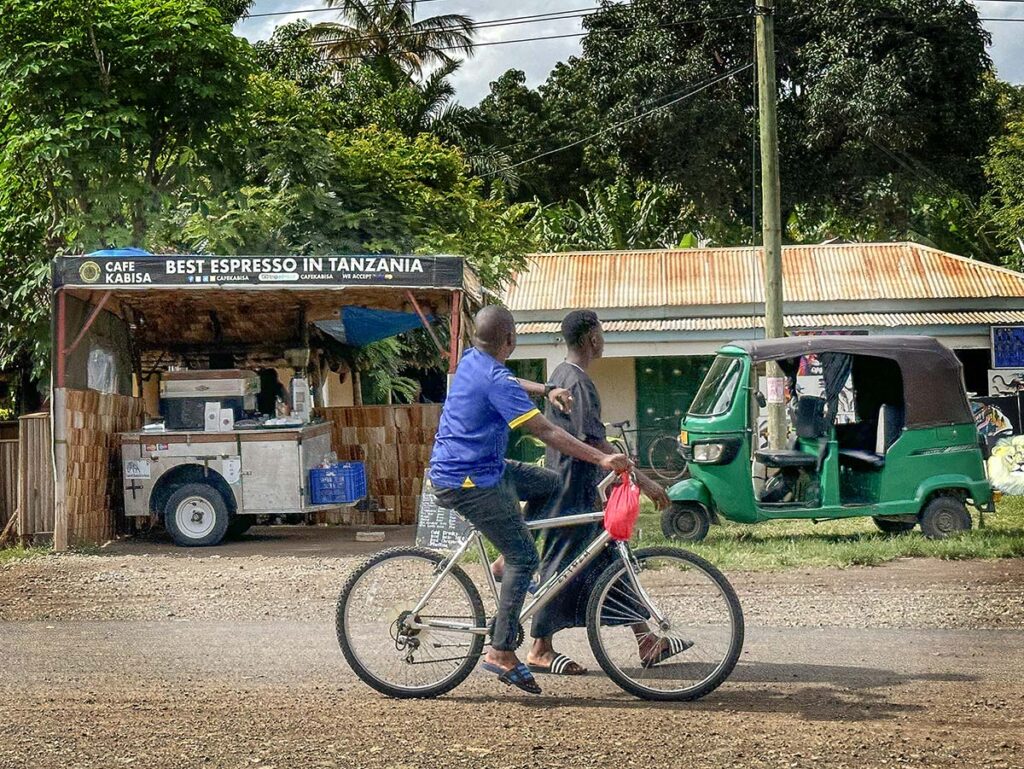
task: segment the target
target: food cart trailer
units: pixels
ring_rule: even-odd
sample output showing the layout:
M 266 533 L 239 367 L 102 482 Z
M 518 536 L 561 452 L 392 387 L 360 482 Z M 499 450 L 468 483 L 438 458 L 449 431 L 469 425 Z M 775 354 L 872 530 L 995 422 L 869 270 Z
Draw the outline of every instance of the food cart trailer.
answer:
M 482 301 L 479 279 L 461 257 L 408 255 L 229 257 L 198 255 L 159 255 L 115 251 L 53 260 L 54 332 L 52 422 L 54 445 L 55 493 L 54 547 L 60 551 L 74 544 L 101 541 L 113 535 L 120 515 L 160 517 L 179 544 L 215 544 L 230 531 L 244 530 L 255 515 L 306 512 L 317 509 L 310 487 L 310 471 L 323 465 L 331 452 L 331 424 L 317 421 L 252 421 L 245 410 L 234 412 L 228 426 L 182 428 L 168 422 L 154 430 L 141 406 L 143 383 L 160 372 L 222 369 L 225 358 L 238 372 L 264 366 L 295 367 L 294 350 L 304 350 L 313 410 L 325 406 L 323 380 L 335 370 L 334 345 L 362 344 L 422 325 L 453 373 L 463 347 L 469 312 Z M 433 324 L 446 319 L 451 342 L 443 346 Z

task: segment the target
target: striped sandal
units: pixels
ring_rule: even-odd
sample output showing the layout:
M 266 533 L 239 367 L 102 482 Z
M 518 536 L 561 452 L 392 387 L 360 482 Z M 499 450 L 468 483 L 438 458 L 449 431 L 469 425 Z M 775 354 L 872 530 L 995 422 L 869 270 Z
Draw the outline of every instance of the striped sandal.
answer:
M 641 663 L 643 668 L 650 668 L 675 656 L 691 648 L 695 644 L 691 641 L 673 637 L 662 638 L 662 642 L 668 642 L 660 644 L 660 651 L 656 657 L 641 658 Z
M 497 675 L 500 682 L 531 694 L 541 694 L 542 691 L 527 666 L 521 662 L 512 668 L 507 670 L 490 662 L 482 662 L 482 668 Z
M 571 658 L 563 654 L 557 653 L 550 664 L 546 666 L 542 665 L 528 664 L 528 667 L 533 673 L 571 676 L 577 676 L 586 675 L 588 671 L 581 665 Z

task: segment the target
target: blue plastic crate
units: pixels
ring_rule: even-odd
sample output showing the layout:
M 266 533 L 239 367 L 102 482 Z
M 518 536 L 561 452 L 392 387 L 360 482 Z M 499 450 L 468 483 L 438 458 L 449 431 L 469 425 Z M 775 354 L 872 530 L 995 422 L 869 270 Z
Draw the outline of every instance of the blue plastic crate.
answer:
M 310 496 L 312 504 L 344 504 L 353 503 L 365 497 L 367 493 L 367 486 L 364 462 L 346 462 L 335 464 L 325 468 L 314 468 L 310 470 Z

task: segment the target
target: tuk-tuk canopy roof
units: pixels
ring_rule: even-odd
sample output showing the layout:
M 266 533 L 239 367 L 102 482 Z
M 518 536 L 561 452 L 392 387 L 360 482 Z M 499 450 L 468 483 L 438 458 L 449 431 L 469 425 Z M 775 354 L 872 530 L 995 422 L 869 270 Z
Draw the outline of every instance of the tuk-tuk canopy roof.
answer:
M 962 365 L 953 352 L 932 337 L 887 335 L 883 337 L 851 335 L 808 335 L 773 339 L 732 342 L 729 346 L 738 348 L 747 353 L 754 362 L 775 361 L 825 353 L 835 353 L 892 360 L 899 368 L 902 379 L 906 427 L 922 427 L 946 424 L 965 424 L 973 421 L 963 381 Z M 856 380 L 856 364 L 853 371 Z

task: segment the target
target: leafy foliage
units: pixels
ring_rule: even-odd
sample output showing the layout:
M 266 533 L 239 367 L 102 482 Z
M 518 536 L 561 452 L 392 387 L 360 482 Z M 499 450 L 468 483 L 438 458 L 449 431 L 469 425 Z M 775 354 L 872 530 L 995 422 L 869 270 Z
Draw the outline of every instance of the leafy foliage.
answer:
M 269 44 L 251 46 L 224 23 L 245 10 L 248 3 L 219 0 L 100 0 L 86 5 L 69 1 L 11 0 L 0 33 L 0 281 L 4 299 L 0 316 L 0 366 L 30 352 L 41 375 L 47 364 L 49 337 L 48 263 L 52 255 L 134 244 L 156 251 L 333 253 L 437 251 L 468 254 L 489 286 L 497 286 L 520 261 L 528 246 L 518 213 L 487 194 L 462 152 L 433 135 L 455 130 L 458 114 L 447 79 L 454 66 L 422 82 L 393 82 L 374 66 L 326 62 L 311 42 L 309 24 L 286 25 Z M 393 376 L 390 391 L 408 395 L 408 384 Z M 425 50 L 420 61 L 438 60 Z
M 244 90 L 248 61 L 245 43 L 232 35 L 220 10 L 198 0 L 99 0 L 85 5 L 71 0 L 13 0 L 5 5 L 4 22 L 0 27 L 0 251 L 3 255 L 0 284 L 6 299 L 0 313 L 0 365 L 13 360 L 19 351 L 29 350 L 41 371 L 48 346 L 47 262 L 51 255 L 117 244 L 143 244 L 153 220 L 160 216 L 198 165 L 219 155 L 210 129 L 231 116 Z
M 552 251 L 581 250 L 610 250 L 685 247 L 691 243 L 705 245 L 710 241 L 690 231 L 694 221 L 692 205 L 683 205 L 678 190 L 668 186 L 641 182 L 634 185 L 621 178 L 611 185 L 584 191 L 584 203 L 573 201 L 545 205 L 534 203 L 535 211 L 529 222 L 528 228 L 539 249 Z
M 1001 250 L 989 239 L 990 223 L 977 206 L 985 183 L 981 159 L 999 125 L 985 34 L 974 6 L 963 0 L 833 0 L 827 3 L 797 0 L 782 4 L 776 19 L 783 205 L 792 238 L 916 238 L 982 258 L 996 259 Z M 712 242 L 735 243 L 750 234 L 747 224 L 757 212 L 756 154 L 752 156 L 756 117 L 749 71 L 640 120 L 617 126 L 753 59 L 749 4 L 737 0 L 709 3 L 698 0 L 636 0 L 608 5 L 587 18 L 582 55 L 557 66 L 540 88 L 528 89 L 522 73 L 512 69 L 496 80 L 478 109 L 488 125 L 483 135 L 515 162 L 534 159 L 516 170 L 522 179 L 519 199 L 533 197 L 563 214 L 579 199 L 624 180 L 671 186 L 704 230 L 715 230 Z M 545 157 L 540 155 L 576 142 L 581 143 Z

